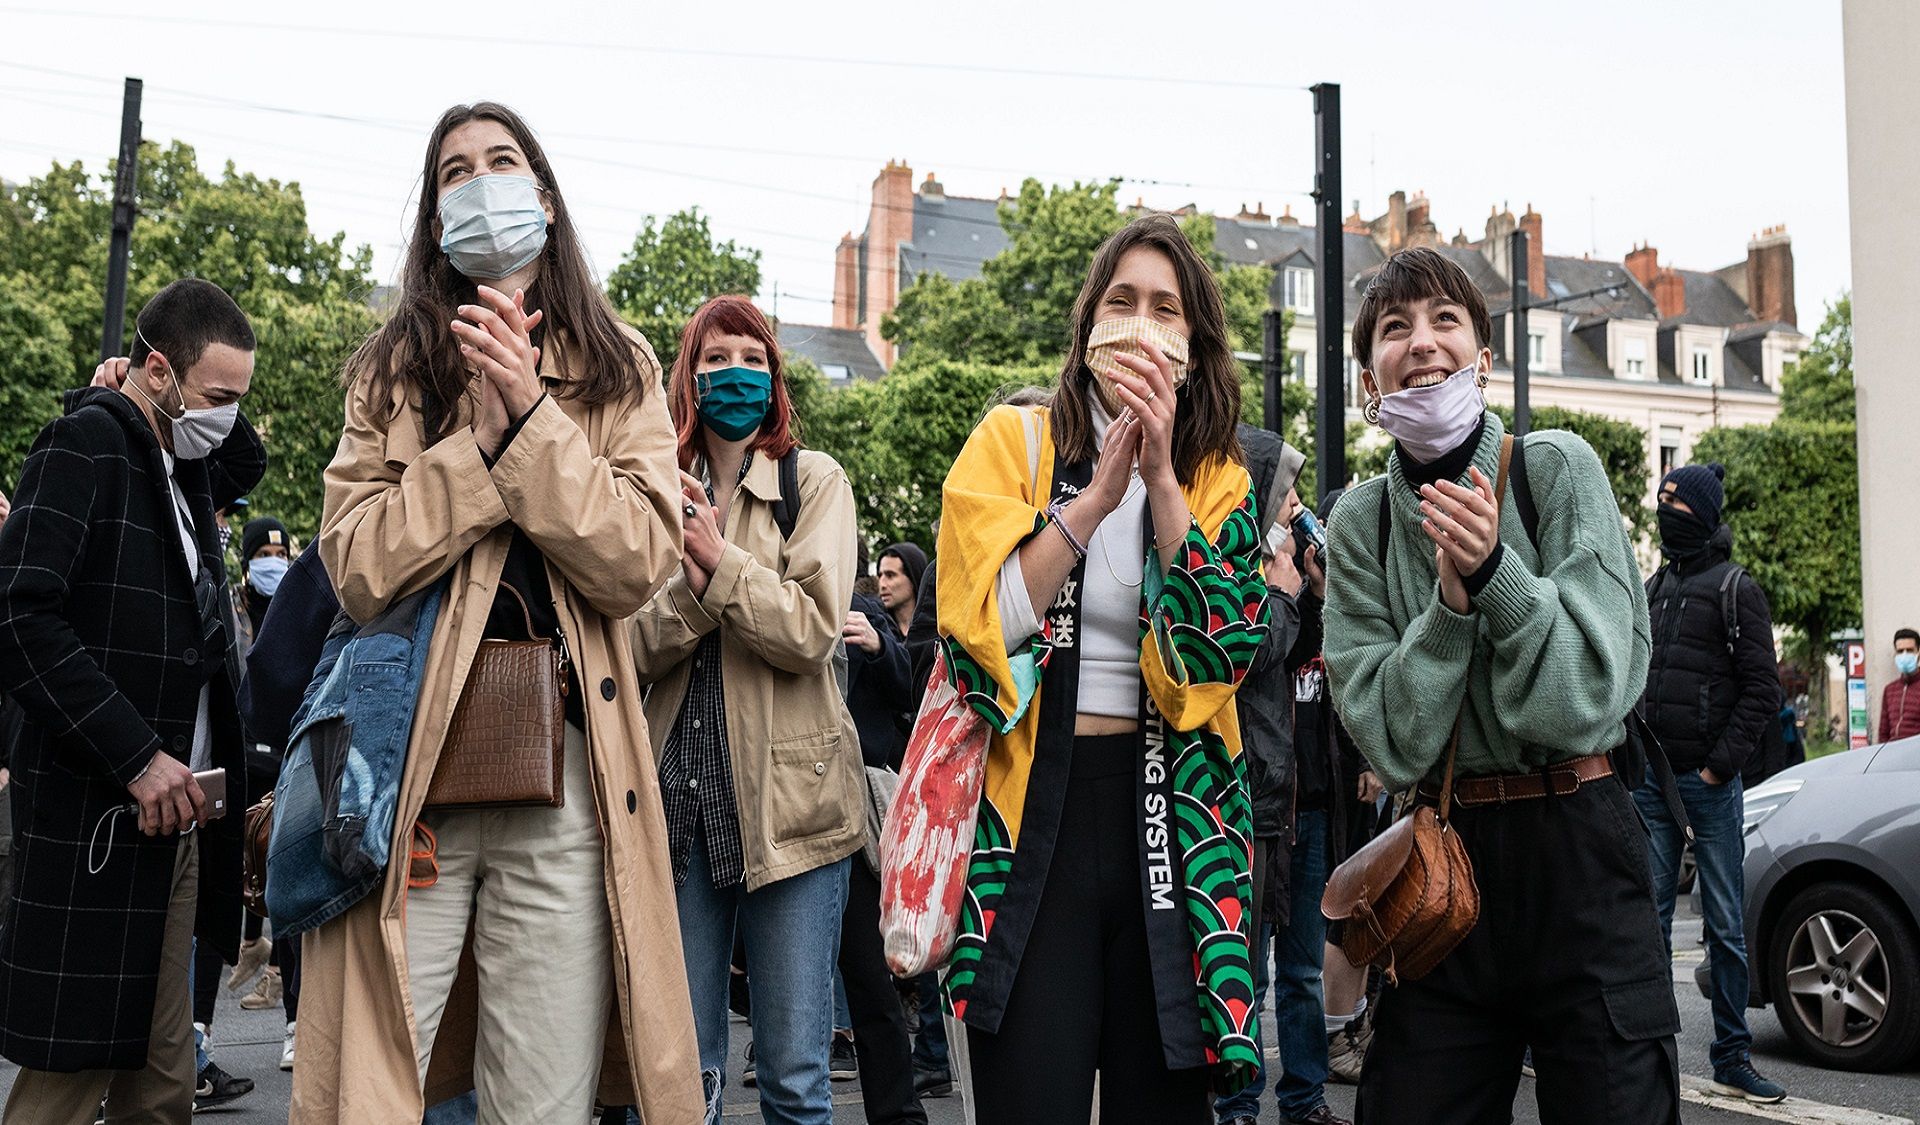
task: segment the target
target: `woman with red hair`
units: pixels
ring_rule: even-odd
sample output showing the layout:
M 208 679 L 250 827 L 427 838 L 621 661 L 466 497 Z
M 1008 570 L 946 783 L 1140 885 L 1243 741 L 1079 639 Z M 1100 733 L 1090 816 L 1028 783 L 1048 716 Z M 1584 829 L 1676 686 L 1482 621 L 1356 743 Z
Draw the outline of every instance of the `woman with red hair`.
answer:
M 853 592 L 855 527 L 853 495 L 841 467 L 825 454 L 798 446 L 776 335 L 764 315 L 744 297 L 720 297 L 706 303 L 688 322 L 671 375 L 669 400 L 679 439 L 685 542 L 684 569 L 637 614 L 634 645 L 657 762 L 710 1124 L 718 1120 L 726 1048 L 728 973 L 737 920 L 747 949 L 761 1107 L 765 1120 L 786 1125 L 828 1125 L 833 1119 L 829 1082 L 832 982 L 851 857 L 865 842 L 864 790 L 857 736 L 833 674 L 832 658 Z

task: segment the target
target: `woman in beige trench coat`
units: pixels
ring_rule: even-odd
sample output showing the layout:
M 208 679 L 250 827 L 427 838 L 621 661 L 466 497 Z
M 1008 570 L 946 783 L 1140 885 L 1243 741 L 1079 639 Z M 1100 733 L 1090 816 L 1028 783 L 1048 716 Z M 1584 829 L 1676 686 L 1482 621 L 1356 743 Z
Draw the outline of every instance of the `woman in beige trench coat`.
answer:
M 432 642 L 399 796 L 392 866 L 380 891 L 303 938 L 304 983 L 293 1122 L 418 1122 L 425 1106 L 475 1087 L 482 1122 L 586 1122 L 594 1101 L 637 1104 L 650 1124 L 700 1120 L 700 1080 L 657 783 L 629 636 L 621 625 L 678 569 L 682 542 L 675 444 L 651 349 L 617 321 L 597 292 L 539 143 L 511 110 L 487 103 L 447 111 L 429 142 L 420 208 L 395 317 L 351 360 L 345 433 L 327 474 L 321 547 L 344 608 L 363 622 L 400 597 L 451 576 Z M 536 633 L 562 640 L 572 662 L 563 809 L 425 810 L 425 797 L 460 690 L 483 636 L 521 639 L 520 609 L 498 587 L 506 581 L 526 598 Z M 432 830 L 434 862 L 401 860 L 420 848 Z

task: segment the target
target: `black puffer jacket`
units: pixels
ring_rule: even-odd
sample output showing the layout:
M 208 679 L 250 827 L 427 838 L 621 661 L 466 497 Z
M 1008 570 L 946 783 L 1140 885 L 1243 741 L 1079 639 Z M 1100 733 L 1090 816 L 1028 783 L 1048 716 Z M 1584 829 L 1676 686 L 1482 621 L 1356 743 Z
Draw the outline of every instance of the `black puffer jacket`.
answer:
M 1677 772 L 1709 768 L 1724 780 L 1741 771 L 1758 742 L 1765 723 L 1776 718 L 1781 707 L 1769 607 L 1764 593 L 1750 576 L 1740 575 L 1734 589 L 1738 635 L 1730 653 L 1721 588 L 1730 567 L 1731 530 L 1723 524 L 1697 556 L 1664 565 L 1648 584 L 1653 646 L 1642 710 Z

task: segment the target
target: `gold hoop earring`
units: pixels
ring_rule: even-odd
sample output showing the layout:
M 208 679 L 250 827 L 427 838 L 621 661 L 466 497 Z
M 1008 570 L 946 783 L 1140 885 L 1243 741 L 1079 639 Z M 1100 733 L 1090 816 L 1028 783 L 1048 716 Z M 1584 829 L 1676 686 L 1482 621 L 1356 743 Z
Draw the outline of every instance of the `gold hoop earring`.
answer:
M 1381 398 L 1373 397 L 1367 400 L 1363 407 L 1363 415 L 1368 423 L 1378 426 L 1381 408 Z

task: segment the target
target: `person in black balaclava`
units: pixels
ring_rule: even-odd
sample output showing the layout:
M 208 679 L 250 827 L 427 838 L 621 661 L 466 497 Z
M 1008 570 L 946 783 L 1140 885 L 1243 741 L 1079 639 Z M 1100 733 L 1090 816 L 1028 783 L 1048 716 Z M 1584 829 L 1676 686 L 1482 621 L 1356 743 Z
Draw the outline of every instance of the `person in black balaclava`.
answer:
M 1716 1092 L 1750 1101 L 1779 1102 L 1786 1091 L 1754 1070 L 1749 1054 L 1752 1038 L 1745 1016 L 1750 983 L 1743 924 L 1744 912 L 1742 770 L 1768 722 L 1777 721 L 1780 699 L 1768 602 L 1757 583 L 1731 560 L 1732 531 L 1722 520 L 1725 470 L 1717 463 L 1676 468 L 1661 481 L 1657 517 L 1665 563 L 1646 584 L 1652 639 L 1651 664 L 1641 709 L 1669 759 L 1694 839 L 1693 847 L 1705 918 L 1715 1031 L 1710 1053 Z M 1669 945 L 1683 835 L 1651 770 L 1633 794 L 1650 831 L 1650 857 L 1656 902 Z

